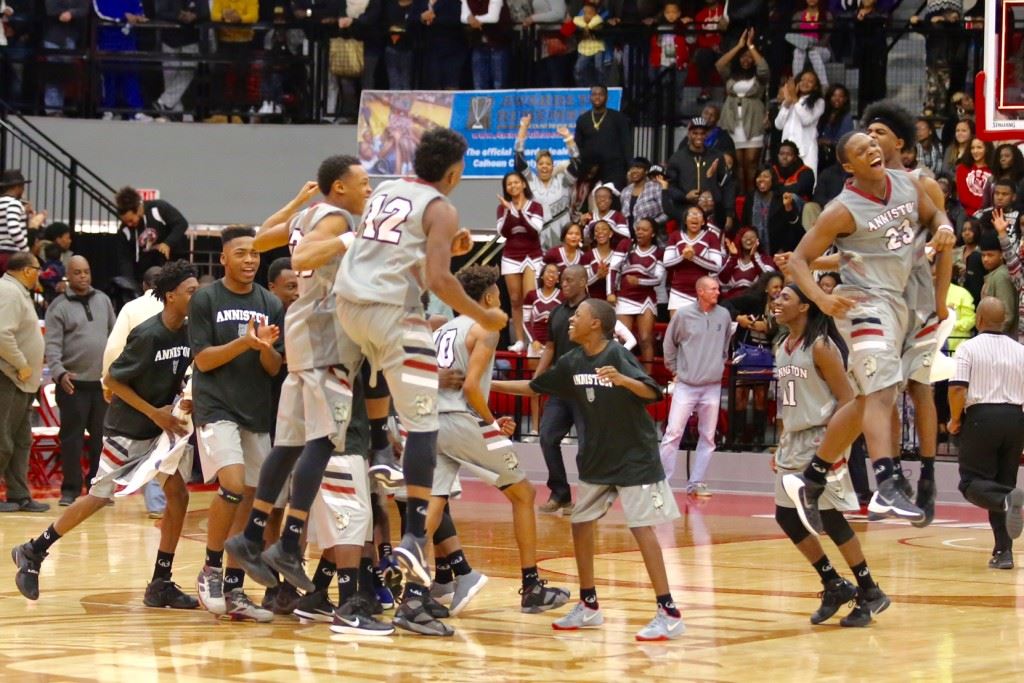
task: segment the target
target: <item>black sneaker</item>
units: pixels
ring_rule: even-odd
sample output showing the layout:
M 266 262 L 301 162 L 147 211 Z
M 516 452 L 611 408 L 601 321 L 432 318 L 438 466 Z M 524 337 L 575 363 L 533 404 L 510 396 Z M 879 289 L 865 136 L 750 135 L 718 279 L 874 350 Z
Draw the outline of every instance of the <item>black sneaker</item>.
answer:
M 169 579 L 155 579 L 147 586 L 144 599 L 144 603 L 147 607 L 158 608 L 185 609 L 197 609 L 200 603 L 197 599 L 182 592 L 179 586 Z
M 906 475 L 906 471 L 901 468 L 894 469 L 892 480 L 896 483 L 897 488 L 909 499 L 914 498 L 914 492 L 911 483 Z
M 398 607 L 393 621 L 394 625 L 405 630 L 422 635 L 433 636 L 450 636 L 454 635 L 454 629 L 440 621 L 428 611 L 423 600 L 419 598 L 407 599 Z
M 367 613 L 365 603 L 354 596 L 337 608 L 333 615 L 330 630 L 335 633 L 372 636 L 388 636 L 395 632 L 394 625 L 382 622 Z
M 37 600 L 39 596 L 38 574 L 41 564 L 47 553 L 40 554 L 35 553 L 30 542 L 12 548 L 11 555 L 18 570 L 15 578 L 17 587 L 23 596 L 30 600 Z
M 61 507 L 67 507 L 73 504 L 76 500 L 76 495 L 68 493 L 63 493 L 60 497 L 58 504 Z
M 367 589 L 361 589 L 356 592 L 354 598 L 365 607 L 366 613 L 372 616 L 382 615 L 384 611 L 384 606 L 378 598 L 375 592 Z
M 794 505 L 802 523 L 809 532 L 816 535 L 822 534 L 824 530 L 818 507 L 818 500 L 825 489 L 824 485 L 809 480 L 800 472 L 799 474 L 787 474 L 782 479 L 784 491 Z
M 326 590 L 318 590 L 304 596 L 299 599 L 297 604 L 292 612 L 301 619 L 315 622 L 332 623 L 334 618 L 335 605 L 330 601 Z
M 261 554 L 263 562 L 272 569 L 277 571 L 287 581 L 304 592 L 309 593 L 315 591 L 315 586 L 305 573 L 304 564 L 301 553 L 290 553 L 285 551 L 280 540 Z
M 988 568 L 1007 570 L 1014 568 L 1014 564 L 1012 552 L 1011 550 L 994 551 L 993 554 L 988 563 Z
M 263 550 L 263 542 L 253 542 L 241 533 L 226 539 L 224 546 L 224 550 L 237 561 L 246 574 L 256 582 L 269 588 L 275 587 L 280 583 L 277 574 L 267 565 L 262 556 Z
M 440 619 L 449 618 L 451 615 L 449 609 L 444 605 L 435 599 L 428 596 L 425 602 L 425 609 L 434 619 Z
M 266 588 L 261 603 L 261 607 L 265 609 L 271 609 L 276 598 L 277 593 L 280 589 L 280 584 L 277 586 Z
M 865 591 L 858 590 L 856 605 L 851 612 L 840 620 L 840 625 L 844 627 L 865 627 L 870 624 L 874 616 L 885 610 L 890 604 L 890 599 L 876 586 Z
M 518 591 L 521 596 L 521 612 L 535 614 L 562 606 L 567 603 L 570 597 L 570 592 L 565 589 L 554 587 L 548 587 L 546 580 L 539 580 L 528 588 L 522 588 Z
M 935 482 L 931 480 L 920 479 L 918 482 L 917 493 L 915 503 L 917 507 L 921 509 L 925 517 L 921 520 L 911 522 L 914 527 L 922 528 L 927 526 L 934 520 L 936 493 Z
M 278 588 L 273 601 L 268 608 L 276 615 L 289 615 L 293 613 L 300 600 L 303 596 L 299 594 L 298 590 L 288 582 L 283 582 Z
M 869 505 L 869 519 L 883 517 L 894 517 L 920 523 L 925 519 L 925 513 L 910 501 L 892 477 L 879 483 L 876 491 Z
M 841 606 L 854 600 L 857 595 L 857 587 L 846 579 L 840 577 L 829 581 L 824 587 L 824 590 L 820 593 L 821 603 L 818 609 L 811 615 L 810 620 L 812 624 L 820 624 L 833 616 Z

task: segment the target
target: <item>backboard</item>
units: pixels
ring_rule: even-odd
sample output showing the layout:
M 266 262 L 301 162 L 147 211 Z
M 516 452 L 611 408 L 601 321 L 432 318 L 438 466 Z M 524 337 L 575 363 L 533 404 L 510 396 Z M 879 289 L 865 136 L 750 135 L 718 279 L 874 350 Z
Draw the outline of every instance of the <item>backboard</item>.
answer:
M 984 34 L 984 68 L 976 77 L 976 120 L 978 136 L 986 140 L 1024 139 L 1024 0 L 987 0 L 985 9 Z

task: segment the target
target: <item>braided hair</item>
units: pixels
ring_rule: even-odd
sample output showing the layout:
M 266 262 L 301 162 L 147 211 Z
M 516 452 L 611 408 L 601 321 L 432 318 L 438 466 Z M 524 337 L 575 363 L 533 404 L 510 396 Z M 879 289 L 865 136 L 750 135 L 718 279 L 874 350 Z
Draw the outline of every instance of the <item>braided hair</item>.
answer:
M 845 367 L 849 352 L 846 343 L 842 338 L 837 329 L 833 319 L 829 316 L 823 313 L 819 307 L 805 295 L 803 291 L 794 282 L 785 286 L 793 291 L 801 302 L 808 305 L 807 320 L 802 345 L 803 349 L 809 349 L 819 338 L 828 338 L 836 345 L 840 352 Z

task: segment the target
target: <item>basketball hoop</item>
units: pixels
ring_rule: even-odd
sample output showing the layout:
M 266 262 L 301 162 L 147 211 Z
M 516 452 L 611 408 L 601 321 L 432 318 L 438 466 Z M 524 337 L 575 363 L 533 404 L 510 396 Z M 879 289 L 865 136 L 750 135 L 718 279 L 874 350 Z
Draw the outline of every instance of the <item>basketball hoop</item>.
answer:
M 1024 53 L 1024 0 L 996 0 L 986 3 L 984 30 L 984 57 L 983 70 L 975 75 L 975 117 L 977 137 L 985 141 L 1024 140 Z

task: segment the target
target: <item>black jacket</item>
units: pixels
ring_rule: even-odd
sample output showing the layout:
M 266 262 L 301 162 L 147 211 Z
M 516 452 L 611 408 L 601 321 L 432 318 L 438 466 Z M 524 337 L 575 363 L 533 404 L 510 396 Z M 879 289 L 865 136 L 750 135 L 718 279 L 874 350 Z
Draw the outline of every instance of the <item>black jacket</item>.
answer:
M 773 193 L 769 204 L 767 225 L 769 244 L 762 244 L 761 249 L 772 255 L 782 251 L 792 251 L 799 242 L 804 233 L 801 222 L 801 217 L 794 202 L 793 209 L 787 211 L 780 196 Z M 754 191 L 745 196 L 741 225 L 753 227 Z
M 188 221 L 173 205 L 163 200 L 144 201 L 143 219 L 134 229 L 122 224 L 118 232 L 117 251 L 119 275 L 141 282 L 141 274 L 149 267 L 162 264 L 166 261 L 161 254 L 153 249 L 155 245 L 163 243 L 170 247 L 172 260 L 189 258 L 189 247 L 187 233 Z
M 671 185 L 681 190 L 684 195 L 693 190 L 710 190 L 715 200 L 716 207 L 720 207 L 723 219 L 734 215 L 736 194 L 735 182 L 730 173 L 723 154 L 714 150 L 706 150 L 700 154 L 695 154 L 689 147 L 689 141 L 685 140 L 670 158 L 666 166 L 666 172 Z M 717 159 L 718 165 L 712 178 L 707 178 L 707 172 Z M 725 229 L 724 221 L 720 228 Z

